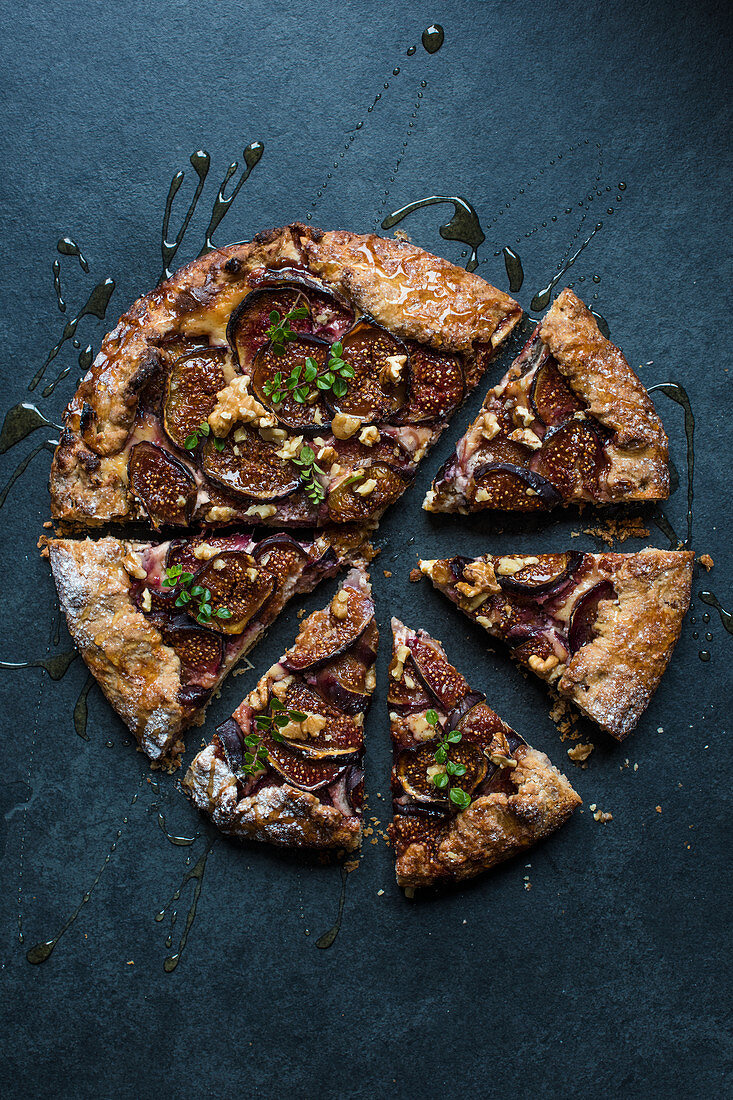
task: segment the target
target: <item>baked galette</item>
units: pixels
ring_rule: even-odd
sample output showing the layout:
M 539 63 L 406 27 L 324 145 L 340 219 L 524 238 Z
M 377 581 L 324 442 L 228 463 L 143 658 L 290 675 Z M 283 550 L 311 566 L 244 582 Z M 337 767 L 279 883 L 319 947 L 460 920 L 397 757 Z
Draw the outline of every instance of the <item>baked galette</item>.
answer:
M 183 784 L 197 806 L 208 814 L 220 831 L 239 838 L 258 840 L 289 847 L 354 849 L 359 846 L 362 830 L 364 717 L 375 682 L 373 667 L 379 642 L 368 575 L 357 567 L 349 573 L 330 605 L 305 619 L 293 646 L 269 669 L 231 717 L 216 730 L 212 742 L 194 758 Z
M 602 335 L 592 314 L 570 290 L 564 289 L 499 384 L 489 390 L 480 413 L 436 477 L 423 505 L 427 511 L 471 513 L 485 508 L 534 512 L 560 505 L 589 502 L 600 504 L 667 499 L 669 492 L 668 439 L 648 393 L 619 350 Z
M 570 700 L 588 717 L 620 741 L 635 727 L 657 687 L 680 635 L 683 618 L 689 606 L 694 552 L 646 549 L 638 553 L 581 553 L 462 557 L 420 562 L 420 570 L 473 621 L 511 646 L 512 656 Z
M 476 875 L 530 847 L 562 825 L 581 801 L 568 781 L 543 754 L 532 748 L 486 705 L 484 694 L 475 690 L 448 661 L 441 644 L 422 630 L 415 631 L 393 618 L 393 650 L 389 673 L 389 712 L 394 758 L 392 781 L 394 816 L 389 832 L 395 849 L 397 884 L 410 888 L 455 882 Z
M 142 749 L 151 759 L 175 761 L 184 747 L 179 735 L 189 725 L 201 723 L 209 698 L 230 670 L 255 644 L 294 594 L 308 591 L 365 552 L 361 537 L 346 529 L 302 539 L 283 533 L 241 531 L 236 534 L 207 533 L 156 543 L 104 537 L 98 540 L 42 539 L 72 638 L 107 698 L 137 738 Z
M 189 264 L 131 307 L 103 342 L 101 350 L 69 406 L 51 474 L 52 514 L 67 530 L 111 521 L 146 520 L 156 528 L 262 523 L 283 528 L 374 522 L 406 489 L 422 457 L 482 375 L 490 357 L 522 316 L 514 300 L 470 273 L 405 242 L 346 232 L 326 232 L 298 224 L 260 234 L 251 242 L 221 248 Z

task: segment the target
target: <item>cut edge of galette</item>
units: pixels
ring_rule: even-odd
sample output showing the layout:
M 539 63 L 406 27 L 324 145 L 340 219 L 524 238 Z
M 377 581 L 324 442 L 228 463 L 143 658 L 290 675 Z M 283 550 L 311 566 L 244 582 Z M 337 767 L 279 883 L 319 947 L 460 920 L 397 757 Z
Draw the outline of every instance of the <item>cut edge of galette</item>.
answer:
M 487 393 L 481 411 L 435 478 L 422 506 L 428 511 L 467 514 L 485 509 L 538 512 L 564 505 L 590 503 L 599 505 L 667 499 L 669 492 L 668 439 L 648 392 L 617 347 L 602 335 L 592 313 L 570 289 L 564 289 L 535 330 L 503 379 Z
M 636 725 L 657 688 L 680 636 L 684 616 L 689 606 L 694 558 L 693 551 L 646 549 L 636 553 L 581 553 L 487 555 L 419 561 L 422 573 L 466 615 L 493 636 L 509 644 L 513 658 L 546 682 L 560 697 L 570 699 L 581 712 L 619 741 L 626 737 Z
M 555 768 L 545 754 L 534 749 L 486 704 L 484 694 L 472 688 L 460 672 L 450 664 L 440 643 L 423 630 L 413 630 L 394 617 L 388 703 L 393 750 L 392 787 L 394 817 L 389 832 L 395 850 L 397 883 L 409 891 L 419 887 L 451 884 L 474 876 L 524 851 L 563 825 L 581 801 L 566 777 Z
M 229 719 L 218 727 L 211 742 L 194 759 L 184 779 L 184 789 L 221 832 L 241 840 L 255 840 L 292 848 L 353 850 L 359 847 L 362 833 L 364 718 L 375 683 L 374 664 L 379 643 L 368 573 L 359 566 L 352 569 L 327 607 L 311 614 L 302 622 L 295 643 L 265 674 Z
M 343 566 L 372 555 L 371 547 L 363 542 L 361 533 L 345 529 L 325 531 L 306 537 L 254 529 L 235 534 L 212 532 L 155 543 L 106 536 L 97 540 L 41 538 L 42 554 L 48 558 L 71 637 L 106 697 L 150 759 L 174 768 L 185 746 L 180 736 L 187 727 L 202 723 L 208 702 L 228 673 L 248 653 L 294 595 L 309 592 L 324 578 L 332 576 Z
M 259 523 L 278 528 L 309 528 L 332 524 L 375 524 L 385 509 L 407 490 L 425 453 L 484 372 L 493 353 L 522 317 L 516 302 L 475 275 L 407 242 L 295 224 L 261 233 L 250 242 L 220 248 L 192 262 L 134 304 L 102 342 L 102 348 L 66 410 L 50 478 L 52 517 L 64 533 L 99 527 L 102 523 L 144 521 L 155 529 Z

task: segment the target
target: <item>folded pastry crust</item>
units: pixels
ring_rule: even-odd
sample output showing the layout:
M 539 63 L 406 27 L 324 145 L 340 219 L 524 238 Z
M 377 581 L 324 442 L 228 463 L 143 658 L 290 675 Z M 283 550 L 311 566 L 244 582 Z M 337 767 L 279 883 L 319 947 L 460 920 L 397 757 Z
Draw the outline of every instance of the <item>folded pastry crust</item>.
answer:
M 64 430 L 53 463 L 50 483 L 53 519 L 70 528 L 94 526 L 106 521 L 136 518 L 139 510 L 128 486 L 126 446 L 134 423 L 141 391 L 165 375 L 174 360 L 195 342 L 214 348 L 227 348 L 227 324 L 234 309 L 251 292 L 259 274 L 295 265 L 347 299 L 359 311 L 400 337 L 418 341 L 440 351 L 461 353 L 467 385 L 474 385 L 485 368 L 490 353 L 520 319 L 521 309 L 511 298 L 470 273 L 405 242 L 346 232 L 325 232 L 309 226 L 296 224 L 258 234 L 251 242 L 223 247 L 187 265 L 149 294 L 137 301 L 104 339 L 98 355 L 66 411 Z
M 633 729 L 658 686 L 680 636 L 684 616 L 689 606 L 694 556 L 692 551 L 670 551 L 648 548 L 638 553 L 584 554 L 577 568 L 582 581 L 563 592 L 562 602 L 556 609 L 558 634 L 553 638 L 554 654 L 544 661 L 545 650 L 539 655 L 520 647 L 515 650 L 520 660 L 607 732 L 621 741 Z M 520 554 L 502 558 L 488 555 L 475 559 L 462 559 L 466 564 L 477 563 L 485 584 L 470 589 L 458 579 L 449 559 L 419 562 L 422 572 L 467 615 L 494 636 L 519 642 L 516 631 L 507 638 L 507 631 L 487 613 L 486 599 L 502 591 L 495 574 L 501 575 L 502 562 L 511 561 L 516 576 L 522 561 L 535 562 L 539 559 Z M 567 647 L 567 625 L 581 597 L 603 582 L 609 582 L 614 593 L 598 602 L 592 637 L 572 654 Z M 497 594 L 500 603 L 506 597 Z

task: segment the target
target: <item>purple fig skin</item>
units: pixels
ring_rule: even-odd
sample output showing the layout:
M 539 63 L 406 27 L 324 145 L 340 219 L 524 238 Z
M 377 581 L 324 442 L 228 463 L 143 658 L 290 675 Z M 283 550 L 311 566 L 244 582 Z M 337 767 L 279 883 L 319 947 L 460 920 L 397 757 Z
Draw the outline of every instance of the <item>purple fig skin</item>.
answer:
M 278 532 L 264 538 L 253 547 L 251 551 L 252 556 L 259 562 L 268 550 L 278 547 L 294 551 L 300 554 L 306 561 L 308 557 L 308 551 L 294 538 L 286 532 Z M 333 553 L 332 548 L 328 549 Z
M 449 714 L 443 730 L 446 734 L 456 729 L 462 720 L 474 706 L 485 701 L 485 695 L 477 691 L 470 691 L 461 701 Z
M 589 590 L 579 599 L 572 612 L 568 633 L 568 646 L 570 654 L 575 654 L 578 650 L 591 641 L 594 635 L 594 626 L 597 615 L 598 604 L 601 600 L 614 598 L 616 594 L 611 581 L 604 580 L 599 583 Z
M 240 768 L 244 762 L 244 743 L 242 730 L 234 718 L 229 718 L 218 727 L 215 732 L 224 750 L 228 762 L 232 768 Z
M 509 474 L 516 478 L 526 487 L 533 489 L 544 505 L 550 508 L 562 503 L 562 496 L 552 484 L 541 475 L 531 470 L 523 468 L 511 463 L 499 462 L 488 462 L 477 467 L 473 474 L 474 481 L 478 481 L 482 477 L 488 473 L 496 472 Z
M 312 676 L 306 676 L 306 682 L 317 689 L 326 701 L 347 715 L 354 715 L 364 710 L 368 704 L 370 696 L 362 693 L 356 693 L 343 685 L 332 670 L 327 667 Z
M 374 604 L 371 598 L 363 599 L 360 617 L 354 622 L 347 620 L 345 629 L 335 647 L 327 653 L 319 653 L 315 656 L 305 651 L 298 653 L 291 651 L 281 659 L 281 664 L 291 672 L 301 672 L 320 667 L 344 653 L 358 642 L 374 618 Z
M 209 698 L 213 689 L 192 683 L 181 687 L 178 693 L 178 701 L 180 705 L 184 707 L 199 708 L 205 704 Z
M 503 590 L 523 595 L 538 596 L 556 595 L 572 577 L 583 559 L 583 554 L 576 551 L 571 551 L 566 554 L 569 560 L 563 570 L 554 577 L 535 585 L 516 580 L 511 576 L 497 576 L 497 580 Z

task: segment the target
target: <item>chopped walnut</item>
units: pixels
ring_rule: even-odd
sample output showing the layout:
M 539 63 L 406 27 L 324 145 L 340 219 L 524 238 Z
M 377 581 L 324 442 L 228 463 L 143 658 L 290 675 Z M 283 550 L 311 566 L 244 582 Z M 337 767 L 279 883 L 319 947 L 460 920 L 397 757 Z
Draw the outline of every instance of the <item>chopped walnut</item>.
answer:
M 538 564 L 539 558 L 531 556 L 522 558 L 507 556 L 498 559 L 496 566 L 496 573 L 503 576 L 513 575 L 526 567 L 530 565 Z
M 515 420 L 519 420 L 523 427 L 527 427 L 532 424 L 535 418 L 528 408 L 522 405 L 517 405 L 513 411 L 513 416 Z
M 354 487 L 354 492 L 364 497 L 371 495 L 371 494 L 377 486 L 376 479 L 370 478 L 363 481 Z
M 236 510 L 228 506 L 220 506 L 216 505 L 209 509 L 207 513 L 207 519 L 213 522 L 225 522 L 236 517 Z
M 414 739 L 418 741 L 426 741 L 431 740 L 435 737 L 436 731 L 434 727 L 428 722 L 424 714 L 412 714 L 405 719 L 405 723 L 409 729 Z
M 559 659 L 552 653 L 544 659 L 535 654 L 531 654 L 528 660 L 528 664 L 531 670 L 537 674 L 542 675 L 554 669 L 559 663 Z
M 500 431 L 500 426 L 497 417 L 493 412 L 488 411 L 483 414 L 481 424 L 480 433 L 485 440 L 489 441 L 495 437 Z
M 395 385 L 400 382 L 403 370 L 407 362 L 407 355 L 393 355 L 386 358 L 385 363 L 380 372 L 380 381 L 384 384 L 388 384 Z
M 482 503 L 487 501 L 490 499 L 490 495 L 488 491 L 484 488 L 480 488 L 476 491 L 475 498 L 476 503 Z
M 122 561 L 122 565 L 126 572 L 135 579 L 141 580 L 147 578 L 147 573 L 139 556 L 131 550 L 128 549 Z
M 318 463 L 325 467 L 331 467 L 336 461 L 338 457 L 338 454 L 334 447 L 327 445 L 323 445 L 317 453 Z
M 352 437 L 360 427 L 363 422 L 357 417 L 338 412 L 333 418 L 331 427 L 334 436 L 338 439 L 346 440 Z
M 413 568 L 409 574 L 409 581 L 412 583 L 417 583 L 421 581 L 422 577 L 422 571 L 418 568 Z
M 260 427 L 259 432 L 260 437 L 266 442 L 282 443 L 288 438 L 288 434 L 285 429 L 276 427 Z M 235 441 L 243 441 L 246 437 L 246 433 L 244 429 L 239 429 L 234 432 L 234 437 Z
M 402 644 L 396 649 L 392 666 L 390 669 L 390 675 L 394 680 L 399 681 L 403 678 L 404 665 L 410 655 L 410 651 L 408 647 Z
M 517 768 L 517 760 L 509 757 L 499 752 L 489 752 L 489 758 L 491 762 L 500 767 Z
M 472 601 L 477 597 L 484 595 L 474 606 L 478 606 L 486 600 L 491 593 L 495 593 L 501 590 L 496 578 L 493 563 L 479 559 L 466 566 L 463 573 L 465 580 L 458 583 L 455 588 L 464 596 Z
M 193 552 L 195 558 L 202 561 L 207 561 L 216 556 L 219 552 L 219 548 L 214 547 L 207 543 L 204 542 L 194 547 Z
M 259 427 L 274 427 L 276 423 L 274 416 L 249 392 L 249 375 L 238 375 L 222 390 L 217 395 L 217 404 L 208 419 L 211 428 L 216 436 L 221 438 L 227 435 L 235 422 L 254 423 Z
M 282 703 L 294 678 L 291 676 L 287 676 L 279 680 L 273 682 L 271 690 L 273 695 Z
M 431 782 L 439 775 L 445 774 L 446 770 L 445 764 L 435 764 L 429 766 L 427 769 L 427 779 Z
M 257 516 L 262 519 L 268 518 L 276 514 L 277 509 L 274 505 L 269 504 L 265 505 L 255 505 L 251 506 L 246 510 L 245 514 L 249 516 Z
M 370 447 L 379 442 L 380 438 L 380 434 L 379 430 L 376 426 L 372 425 L 362 429 L 358 438 L 363 445 Z
M 542 446 L 542 442 L 533 430 L 527 428 L 522 429 L 516 429 L 509 433 L 509 439 L 516 442 L 523 444 L 534 450 L 538 449 Z
M 303 441 L 303 435 L 287 438 L 280 450 L 275 453 L 285 461 L 289 461 L 297 456 Z
M 221 558 L 217 558 L 213 563 L 213 570 L 220 571 L 224 569 L 226 565 L 225 561 Z
M 343 589 L 336 594 L 331 602 L 331 611 L 335 618 L 339 620 L 344 620 L 348 614 L 348 594 Z
M 151 594 L 148 588 L 145 588 L 142 593 L 140 604 L 142 609 L 147 612 L 151 611 L 152 607 L 152 603 Z
M 595 821 L 602 823 L 606 823 L 614 819 L 611 813 L 604 812 L 599 809 L 593 815 Z

